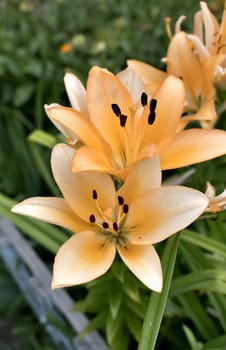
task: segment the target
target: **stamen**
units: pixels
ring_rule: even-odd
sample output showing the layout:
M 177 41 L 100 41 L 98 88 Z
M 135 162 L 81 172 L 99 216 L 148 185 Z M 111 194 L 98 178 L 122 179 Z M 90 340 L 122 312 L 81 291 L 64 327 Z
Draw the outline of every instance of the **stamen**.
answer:
M 123 205 L 124 203 L 124 198 L 122 196 L 118 196 L 118 203 L 119 205 Z
M 107 222 L 103 222 L 102 225 L 104 229 L 108 229 L 109 228 L 109 224 Z
M 149 108 L 150 110 L 150 112 L 148 116 L 148 124 L 151 125 L 154 123 L 156 116 L 155 110 L 157 105 L 157 100 L 155 99 L 151 99 Z
M 148 99 L 148 97 L 146 93 L 144 92 L 142 92 L 141 97 L 141 103 L 143 107 L 147 105 Z
M 121 127 L 125 127 L 126 122 L 127 120 L 127 116 L 122 114 L 119 116 L 120 120 L 120 125 Z
M 150 112 L 155 112 L 155 111 L 157 104 L 157 100 L 155 99 L 151 99 L 150 104 Z
M 129 208 L 128 204 L 124 204 L 123 207 L 123 213 L 127 214 L 129 210 Z
M 98 197 L 96 190 L 93 190 L 92 192 L 92 196 L 95 201 Z
M 156 117 L 156 113 L 154 111 L 150 112 L 150 113 L 148 117 L 148 124 L 151 125 L 154 123 Z
M 94 214 L 91 214 L 89 218 L 90 223 L 95 223 L 96 220 Z
M 113 226 L 114 231 L 118 231 L 118 225 L 116 221 L 115 223 L 114 221 Z
M 117 117 L 120 117 L 121 116 L 121 112 L 120 108 L 117 104 L 113 103 L 112 105 L 111 103 L 111 107 L 114 113 Z

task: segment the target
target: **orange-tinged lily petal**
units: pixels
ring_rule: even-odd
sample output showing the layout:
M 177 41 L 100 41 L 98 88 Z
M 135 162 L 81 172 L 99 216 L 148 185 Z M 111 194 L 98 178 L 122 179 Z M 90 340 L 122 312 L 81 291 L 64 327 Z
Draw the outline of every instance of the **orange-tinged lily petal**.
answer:
M 196 56 L 193 51 L 190 43 L 187 37 L 185 32 L 180 32 L 175 34 L 170 42 L 167 53 L 167 73 L 178 77 L 182 77 L 185 85 L 186 86 L 187 100 L 190 105 L 194 104 L 194 110 L 197 110 L 198 105 L 197 104 L 198 97 L 203 95 L 206 87 L 205 86 L 203 77 L 202 72 L 201 64 Z
M 83 85 L 79 79 L 73 74 L 71 73 L 66 73 L 64 80 L 66 91 L 72 107 L 76 110 L 80 111 L 85 115 L 83 116 L 88 116 L 88 112 L 86 100 L 86 91 Z
M 213 44 L 216 34 L 219 30 L 219 25 L 216 19 L 209 10 L 207 5 L 205 2 L 201 1 L 200 4 L 201 9 L 203 18 L 203 22 L 205 30 L 205 40 L 206 46 L 210 48 Z
M 153 125 L 148 125 L 146 120 L 146 124 L 144 128 L 143 145 L 151 141 L 154 143 L 159 143 L 163 139 L 167 137 L 175 132 L 179 123 L 184 107 L 185 92 L 183 84 L 181 80 L 172 76 L 168 76 L 153 95 L 152 98 L 157 100 L 157 105 L 155 110 L 156 116 L 155 120 Z
M 131 229 L 129 236 L 131 244 L 151 244 L 162 241 L 174 233 L 184 228 L 200 216 L 208 205 L 208 200 L 206 196 L 200 192 L 193 189 L 180 186 L 165 186 L 151 191 L 138 198 L 130 205 L 129 212 L 130 214 L 127 219 L 127 224 Z
M 123 261 L 138 279 L 145 285 L 149 288 L 160 293 L 162 289 L 162 272 L 160 260 L 157 253 L 152 245 L 144 245 L 146 246 L 138 245 L 129 245 L 129 244 L 125 247 L 118 247 L 118 251 Z
M 104 274 L 111 266 L 115 256 L 116 250 L 114 244 L 105 244 L 104 240 L 91 231 L 85 231 L 74 235 L 62 245 L 56 255 L 54 264 L 52 288 L 57 288 L 80 284 L 88 282 Z
M 74 212 L 84 220 L 89 220 L 89 217 L 92 213 L 99 217 L 99 207 L 94 205 L 93 192 L 95 190 L 97 194 L 102 194 L 98 200 L 99 206 L 104 210 L 113 207 L 115 202 L 115 189 L 113 181 L 109 175 L 91 172 L 81 172 L 74 175 L 71 170 L 74 152 L 73 148 L 65 144 L 57 144 L 52 151 L 51 164 L 53 173 L 55 180 L 59 187 L 64 197 Z
M 176 134 L 174 138 L 170 141 L 166 147 L 159 147 L 159 154 L 161 162 L 161 169 L 171 169 L 186 166 L 192 164 L 198 163 L 222 155 L 226 155 L 226 132 L 222 130 L 189 129 Z
M 93 122 L 94 123 L 104 139 L 110 144 L 114 153 L 121 156 L 125 148 L 125 128 L 121 126 L 119 118 L 113 113 L 112 104 L 117 104 L 120 108 L 122 114 L 126 116 L 130 116 L 130 109 L 134 104 L 134 103 L 127 90 L 119 79 L 107 70 L 97 67 L 93 67 L 90 71 L 87 86 L 87 98 L 90 117 Z M 126 124 L 130 123 L 129 117 Z
M 34 197 L 25 200 L 16 205 L 12 208 L 12 212 L 23 215 L 26 215 L 50 223 L 64 227 L 75 232 L 87 229 L 89 228 L 89 224 L 81 219 L 77 216 L 75 214 L 64 199 L 60 198 L 48 197 Z
M 97 130 L 90 120 L 81 113 L 69 107 L 64 107 L 60 105 L 56 104 L 52 104 L 50 105 L 45 105 L 45 109 L 48 116 L 58 127 L 58 129 L 60 125 L 64 130 L 68 130 L 74 137 L 75 140 L 75 136 L 86 144 L 92 146 L 94 146 L 99 149 L 102 149 L 103 142 Z
M 141 61 L 135 60 L 127 60 L 128 67 L 132 67 L 138 74 L 141 78 L 145 86 L 148 93 L 148 94 L 152 95 L 152 94 L 158 87 L 166 77 L 166 73 L 148 64 Z
M 76 150 L 74 154 L 72 168 L 72 170 L 74 173 L 82 171 L 96 171 L 108 173 L 113 174 L 117 176 L 120 174 L 121 177 L 122 175 L 122 171 L 117 170 L 117 166 L 114 164 L 110 163 L 111 159 L 110 157 L 109 157 L 105 154 L 92 147 L 84 146 L 82 146 L 82 147 Z
M 145 159 L 140 161 L 134 165 L 132 171 L 129 172 L 123 185 L 116 193 L 121 196 L 125 199 L 126 203 L 130 204 L 135 198 L 142 195 L 146 192 L 153 190 L 151 189 L 157 188 L 161 186 L 161 175 L 159 159 L 158 157 L 154 157 L 149 159 Z

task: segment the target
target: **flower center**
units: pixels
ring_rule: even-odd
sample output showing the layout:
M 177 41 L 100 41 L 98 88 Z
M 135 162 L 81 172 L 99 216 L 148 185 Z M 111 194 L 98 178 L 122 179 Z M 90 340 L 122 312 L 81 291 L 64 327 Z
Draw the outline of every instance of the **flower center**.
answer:
M 157 100 L 153 98 L 149 101 L 146 93 L 142 92 L 140 99 L 140 102 L 137 106 L 129 108 L 130 112 L 129 118 L 126 114 L 122 113 L 120 106 L 116 103 L 111 103 L 111 108 L 114 115 L 119 121 L 120 125 L 124 131 L 120 140 L 121 140 L 122 144 L 120 148 L 120 157 L 117 161 L 120 168 L 125 168 L 131 164 L 139 158 L 141 149 L 143 144 L 143 139 L 145 134 L 146 128 L 153 125 L 156 119 L 156 114 Z
M 129 206 L 124 202 L 124 198 L 121 196 L 117 196 L 117 203 L 114 208 L 109 208 L 106 210 L 102 210 L 99 203 L 97 191 L 94 189 L 92 192 L 92 199 L 94 200 L 96 208 L 99 214 L 95 216 L 92 212 L 89 217 L 89 222 L 95 227 L 95 231 L 99 234 L 105 237 L 107 242 L 113 242 L 117 244 L 125 246 L 125 245 L 128 240 L 125 235 L 126 231 L 124 227 L 125 220 L 127 215 L 129 211 Z

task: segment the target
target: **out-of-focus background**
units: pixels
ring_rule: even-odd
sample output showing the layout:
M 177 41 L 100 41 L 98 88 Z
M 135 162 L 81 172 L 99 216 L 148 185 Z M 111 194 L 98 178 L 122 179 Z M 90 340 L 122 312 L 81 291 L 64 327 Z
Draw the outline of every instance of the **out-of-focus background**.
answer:
M 161 58 L 165 56 L 169 40 L 166 34 L 164 19 L 168 16 L 172 18 L 172 32 L 176 19 L 184 13 L 187 17 L 183 25 L 186 30 L 192 30 L 193 15 L 199 8 L 199 0 L 142 0 L 138 1 L 132 0 L 117 1 L 109 0 L 0 0 L 0 171 L 0 195 L 3 202 L 7 199 L 18 201 L 33 195 L 45 195 L 57 192 L 49 166 L 51 147 L 61 138 L 57 131 L 45 115 L 43 104 L 55 102 L 69 106 L 63 83 L 64 72 L 74 72 L 85 83 L 89 69 L 94 65 L 105 67 L 116 73 L 126 67 L 126 59 L 133 58 L 145 61 L 164 70 Z M 4 265 L 0 259 L 0 350 L 51 350 L 56 349 L 50 338 L 38 323 Z M 51 267 L 54 249 L 48 249 L 28 233 L 24 236 L 40 255 L 47 266 Z M 223 8 L 223 1 L 206 1 L 214 13 L 219 16 Z M 208 175 L 216 181 L 215 168 L 211 168 Z M 196 177 L 193 184 L 198 187 L 200 177 Z M 0 204 L 0 214 L 4 214 L 4 206 Z M 177 346 L 166 349 L 179 349 Z M 164 331 L 167 333 L 167 323 Z M 205 173 L 206 168 L 200 171 Z

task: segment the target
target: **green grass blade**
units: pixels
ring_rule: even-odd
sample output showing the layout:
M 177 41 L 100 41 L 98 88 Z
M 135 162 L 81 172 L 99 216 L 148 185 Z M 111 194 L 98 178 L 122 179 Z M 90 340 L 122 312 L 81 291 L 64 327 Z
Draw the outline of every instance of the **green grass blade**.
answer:
M 161 293 L 152 292 L 144 322 L 141 336 L 141 340 L 139 345 L 138 350 L 154 350 L 162 319 L 164 312 L 165 307 L 167 300 L 174 268 L 179 240 L 180 236 L 181 235 L 177 234 L 167 240 L 165 248 L 163 254 L 162 258 L 163 276 L 164 285 Z

